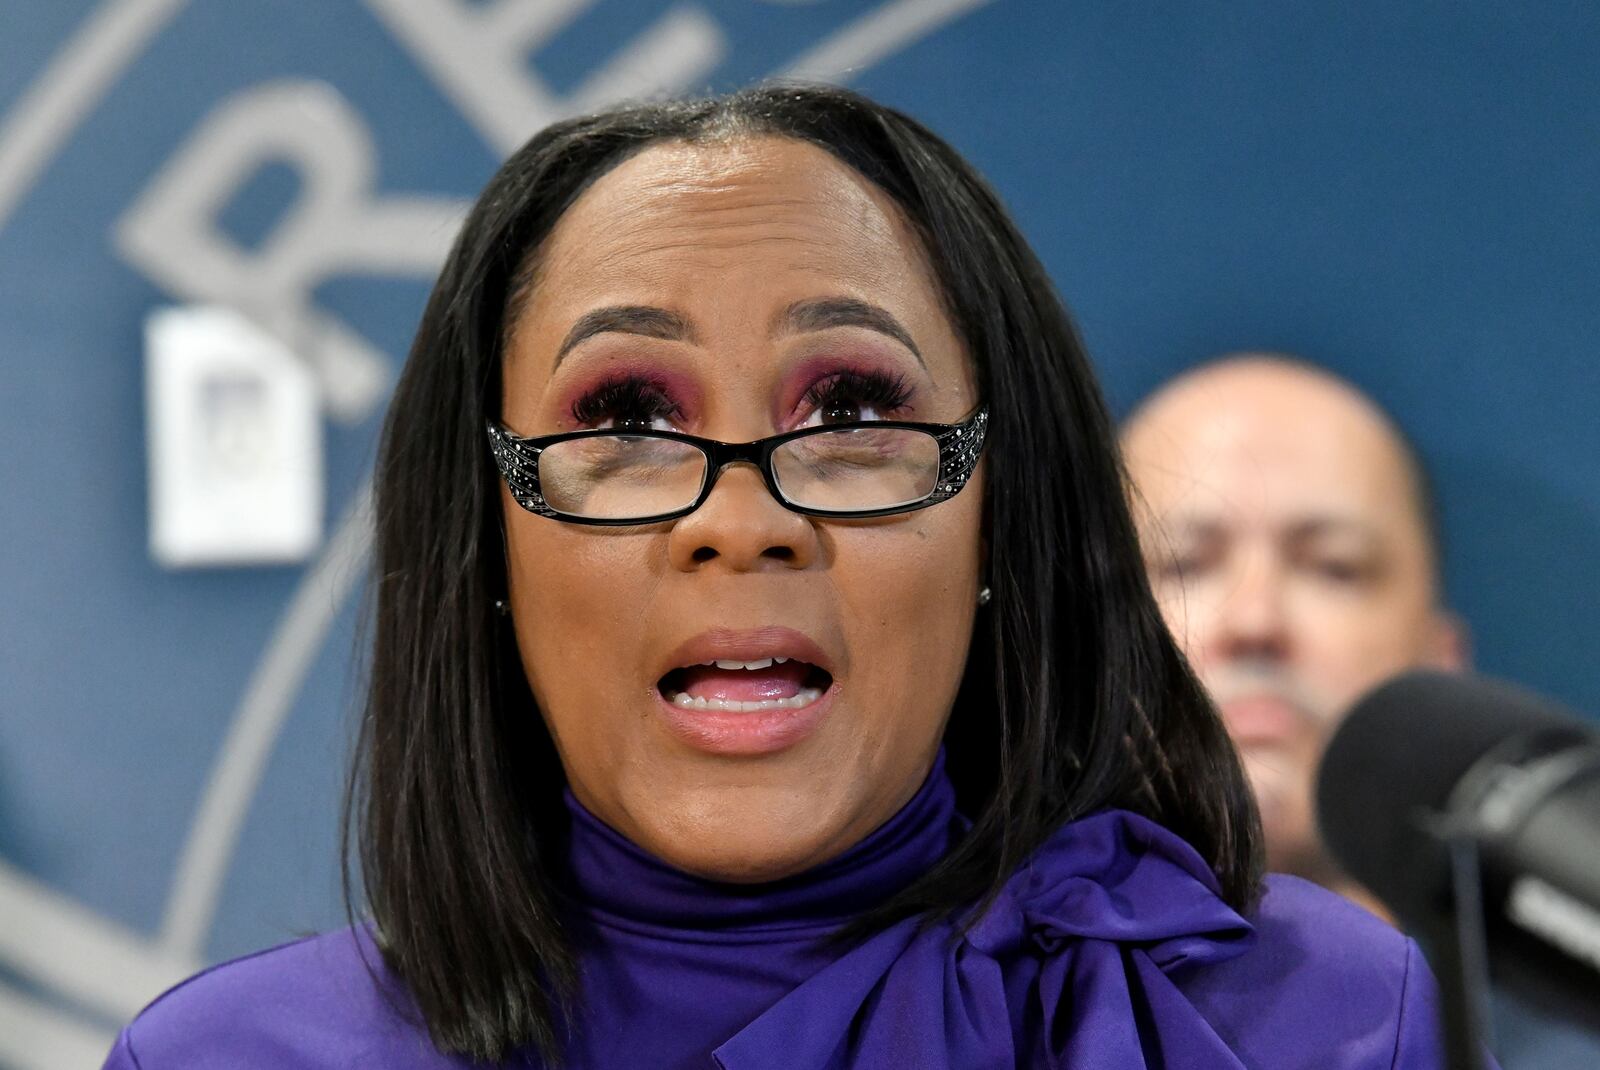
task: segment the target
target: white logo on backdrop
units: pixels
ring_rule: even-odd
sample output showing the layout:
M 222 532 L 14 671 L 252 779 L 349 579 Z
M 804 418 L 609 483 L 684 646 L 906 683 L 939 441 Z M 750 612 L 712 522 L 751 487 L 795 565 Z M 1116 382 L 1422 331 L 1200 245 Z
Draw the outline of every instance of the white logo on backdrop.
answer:
M 375 194 L 378 149 L 361 114 L 331 86 L 316 81 L 284 80 L 255 85 L 216 104 L 115 223 L 112 239 L 121 256 L 178 303 L 222 305 L 243 315 L 309 366 L 324 414 L 338 423 L 358 423 L 371 415 L 387 393 L 389 360 L 359 333 L 317 305 L 312 295 L 323 281 L 347 275 L 432 277 L 467 207 L 458 199 Z M 0 860 L 0 966 L 61 1000 L 40 999 L 0 980 L 0 1065 L 19 1070 L 97 1067 L 113 1039 L 106 1023 L 127 1020 L 157 993 L 200 967 L 237 838 L 280 730 L 328 631 L 361 574 L 370 540 L 365 491 L 346 510 L 301 579 L 234 710 L 175 870 L 161 932 L 149 937 L 112 923 Z M 503 155 L 549 122 L 622 98 L 681 91 L 704 84 L 732 46 L 716 19 L 697 3 L 681 3 L 629 38 L 570 93 L 557 93 L 529 59 L 596 0 L 365 0 L 482 139 Z M 184 7 L 184 0 L 106 0 L 73 36 L 0 124 L 0 229 L 107 94 Z M 842 81 L 989 0 L 888 0 L 790 60 L 774 75 Z M 248 250 L 234 243 L 218 224 L 218 213 L 268 162 L 290 165 L 301 179 L 299 197 L 264 240 Z M 763 0 L 797 6 L 809 0 Z

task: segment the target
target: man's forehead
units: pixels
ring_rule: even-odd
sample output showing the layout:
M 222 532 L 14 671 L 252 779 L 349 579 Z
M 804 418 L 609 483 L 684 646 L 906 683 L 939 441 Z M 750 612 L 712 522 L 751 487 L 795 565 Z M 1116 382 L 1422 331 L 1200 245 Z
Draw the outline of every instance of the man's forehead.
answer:
M 1294 367 L 1266 361 L 1240 361 L 1178 379 L 1143 405 L 1126 426 L 1124 442 L 1131 474 L 1150 510 L 1162 519 L 1234 523 L 1244 519 L 1288 527 L 1337 523 L 1390 527 L 1396 515 L 1415 517 L 1417 494 L 1405 448 L 1386 419 L 1368 400 L 1336 380 Z

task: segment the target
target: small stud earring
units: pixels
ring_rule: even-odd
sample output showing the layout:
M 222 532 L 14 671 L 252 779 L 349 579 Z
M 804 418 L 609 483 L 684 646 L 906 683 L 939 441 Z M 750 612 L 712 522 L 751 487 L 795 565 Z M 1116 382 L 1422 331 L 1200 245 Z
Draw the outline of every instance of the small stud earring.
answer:
M 976 603 L 980 606 L 985 606 L 989 604 L 992 599 L 992 592 L 990 587 L 984 586 L 979 590 Z
M 510 606 L 504 599 L 497 599 L 494 603 L 494 608 L 498 615 L 503 616 L 510 616 Z

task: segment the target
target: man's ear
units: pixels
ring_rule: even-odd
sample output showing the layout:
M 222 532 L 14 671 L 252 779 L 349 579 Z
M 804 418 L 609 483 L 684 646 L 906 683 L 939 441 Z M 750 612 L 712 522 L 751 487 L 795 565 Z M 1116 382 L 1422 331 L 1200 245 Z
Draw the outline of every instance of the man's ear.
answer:
M 1433 612 L 1430 624 L 1430 631 L 1423 654 L 1425 667 L 1449 671 L 1466 671 L 1472 668 L 1472 646 L 1470 629 L 1463 618 L 1448 610 L 1438 609 Z

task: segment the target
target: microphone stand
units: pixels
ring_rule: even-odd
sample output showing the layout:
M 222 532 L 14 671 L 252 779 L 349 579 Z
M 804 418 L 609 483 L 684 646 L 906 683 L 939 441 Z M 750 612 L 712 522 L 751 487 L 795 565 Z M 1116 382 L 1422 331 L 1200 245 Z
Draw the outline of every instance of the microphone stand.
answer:
M 1451 814 L 1419 814 L 1419 822 L 1436 856 L 1428 861 L 1436 874 L 1436 902 L 1443 905 L 1443 910 L 1419 910 L 1414 913 L 1415 930 L 1428 948 L 1440 987 L 1442 1020 L 1449 1066 L 1454 1070 L 1485 1070 L 1491 1026 L 1488 1008 L 1489 977 L 1481 878 L 1476 842 L 1463 821 Z

